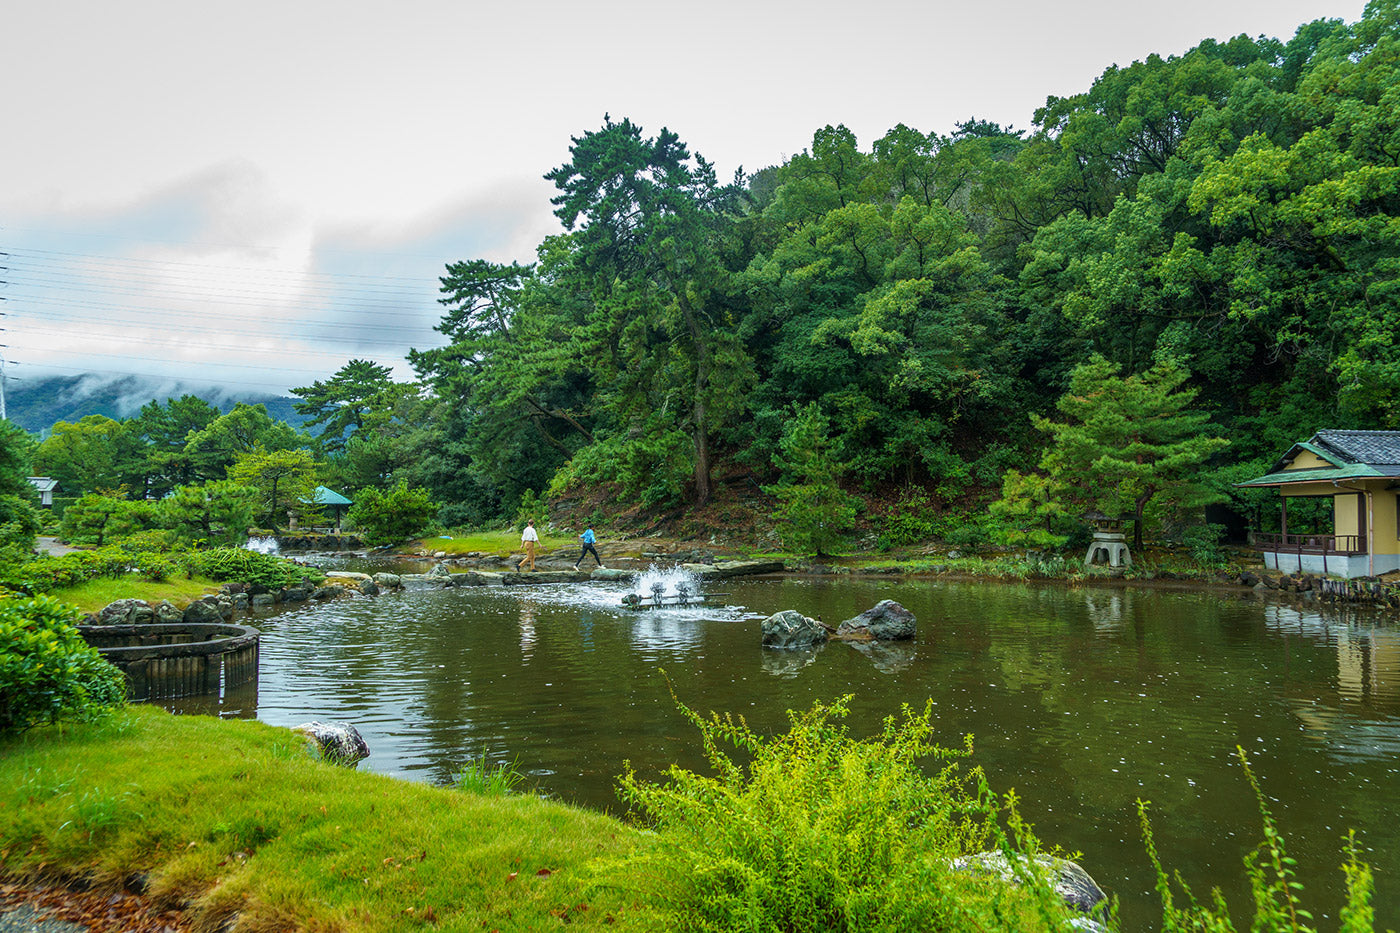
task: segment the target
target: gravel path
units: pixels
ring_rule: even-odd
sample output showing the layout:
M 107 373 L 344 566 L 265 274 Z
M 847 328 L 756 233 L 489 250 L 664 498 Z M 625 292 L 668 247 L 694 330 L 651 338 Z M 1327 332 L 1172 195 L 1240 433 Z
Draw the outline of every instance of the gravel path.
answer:
M 0 933 L 88 933 L 88 927 L 53 918 L 49 910 L 28 904 L 20 904 L 16 906 L 0 907 Z
M 185 929 L 179 912 L 158 910 L 147 898 L 129 893 L 110 894 L 0 882 L 0 933 L 181 933 Z

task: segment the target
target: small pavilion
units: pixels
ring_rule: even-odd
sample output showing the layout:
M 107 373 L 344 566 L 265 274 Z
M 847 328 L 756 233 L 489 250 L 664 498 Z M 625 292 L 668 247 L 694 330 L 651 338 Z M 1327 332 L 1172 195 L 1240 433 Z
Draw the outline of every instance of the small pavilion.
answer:
M 1282 501 L 1280 533 L 1256 533 L 1255 544 L 1262 552 L 1266 567 L 1286 572 L 1299 571 L 1352 578 L 1378 575 L 1400 569 L 1400 509 L 1396 494 L 1400 491 L 1400 431 L 1320 430 L 1307 440 L 1296 443 L 1263 476 L 1236 484 L 1240 488 L 1278 487 Z M 1288 526 L 1288 501 L 1304 497 L 1331 499 L 1334 526 L 1331 533 L 1290 533 Z
M 335 532 L 340 534 L 344 512 L 353 504 L 352 500 L 323 486 L 317 486 L 312 497 L 313 502 L 326 508 L 330 511 L 334 519 L 333 523 Z

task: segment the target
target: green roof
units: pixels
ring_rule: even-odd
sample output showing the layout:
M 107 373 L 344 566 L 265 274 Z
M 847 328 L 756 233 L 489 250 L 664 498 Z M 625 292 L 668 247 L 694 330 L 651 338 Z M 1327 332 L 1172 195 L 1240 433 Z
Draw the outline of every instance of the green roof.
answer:
M 1350 464 L 1332 468 L 1289 470 L 1272 473 L 1247 481 L 1233 484 L 1237 487 L 1275 486 L 1298 483 L 1339 481 L 1340 480 L 1385 477 L 1383 473 L 1365 464 Z
M 321 505 L 334 505 L 347 506 L 353 504 L 351 500 L 323 486 L 318 486 L 313 494 L 312 501 Z

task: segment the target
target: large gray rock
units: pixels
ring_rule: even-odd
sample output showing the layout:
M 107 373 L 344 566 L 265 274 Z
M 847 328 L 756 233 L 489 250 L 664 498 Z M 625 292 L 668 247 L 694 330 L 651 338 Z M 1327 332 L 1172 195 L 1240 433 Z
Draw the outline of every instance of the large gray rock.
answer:
M 631 582 L 639 576 L 636 571 L 613 568 L 600 567 L 592 570 L 590 576 L 592 580 L 605 581 Z
M 590 573 L 586 571 L 569 571 L 514 572 L 502 574 L 502 582 L 506 585 L 540 584 L 553 583 L 570 583 L 587 582 L 590 578 Z
M 312 721 L 295 727 L 292 731 L 309 739 L 309 746 L 315 755 L 325 761 L 354 768 L 359 761 L 370 756 L 368 745 L 354 726 L 349 724 Z
M 740 576 L 783 572 L 784 568 L 782 561 L 773 561 L 749 560 L 747 561 L 721 561 L 714 564 L 684 563 L 681 568 L 703 580 L 712 580 L 725 579 Z
M 189 604 L 184 611 L 182 622 L 196 624 L 216 624 L 225 620 L 218 598 L 212 595 L 203 597 Z
M 794 610 L 785 610 L 771 616 L 762 623 L 762 645 L 769 648 L 786 649 L 805 649 L 825 643 L 829 636 L 827 629 L 817 620 L 809 618 Z
M 328 581 L 354 581 L 356 583 L 371 579 L 370 575 L 362 572 L 330 570 L 332 571 L 326 571 L 325 576 Z
M 395 588 L 400 587 L 402 583 L 400 575 L 386 572 L 381 572 L 373 575 L 373 580 L 378 586 L 386 588 Z
M 140 599 L 119 599 L 100 610 L 98 618 L 98 625 L 148 624 L 155 621 L 155 612 L 150 605 Z
M 838 638 L 889 640 L 900 640 L 913 639 L 915 632 L 915 617 L 911 612 L 893 600 L 884 600 L 856 617 L 843 621 L 836 632 Z
M 1082 867 L 1073 861 L 1039 854 L 1034 861 L 1039 870 L 1046 872 L 1055 893 L 1071 908 L 1085 914 L 1091 914 L 1107 899 L 1105 893 Z M 950 866 L 956 870 L 976 874 L 989 875 L 1009 884 L 1021 884 L 1014 867 L 1001 851 L 989 851 L 954 859 Z M 1023 874 L 1030 866 L 1023 866 Z
M 183 620 L 183 610 L 176 606 L 168 600 L 163 600 L 155 606 L 155 621 L 164 624 L 180 624 Z
M 437 563 L 430 568 L 425 575 L 432 578 L 447 579 L 451 574 L 450 570 L 444 563 Z

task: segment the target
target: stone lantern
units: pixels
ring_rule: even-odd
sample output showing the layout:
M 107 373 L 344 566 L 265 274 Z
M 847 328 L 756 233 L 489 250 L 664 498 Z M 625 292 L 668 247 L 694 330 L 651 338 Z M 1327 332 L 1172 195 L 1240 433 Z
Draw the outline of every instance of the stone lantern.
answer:
M 1098 568 L 1105 568 L 1111 573 L 1120 573 L 1131 564 L 1131 558 L 1120 518 L 1109 516 L 1100 512 L 1090 512 L 1083 517 L 1093 525 L 1094 535 L 1088 548 L 1084 562 L 1086 569 L 1093 571 Z

